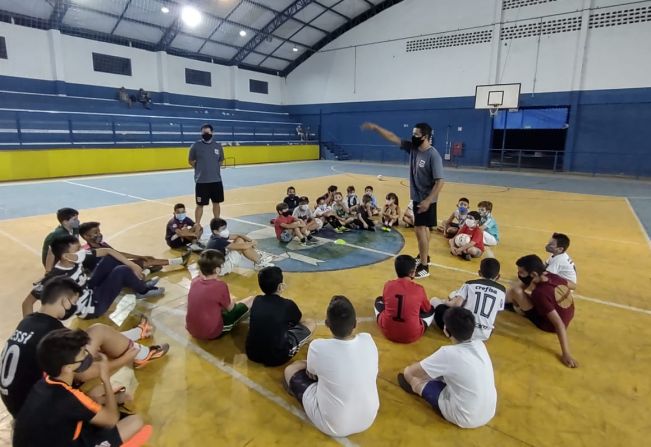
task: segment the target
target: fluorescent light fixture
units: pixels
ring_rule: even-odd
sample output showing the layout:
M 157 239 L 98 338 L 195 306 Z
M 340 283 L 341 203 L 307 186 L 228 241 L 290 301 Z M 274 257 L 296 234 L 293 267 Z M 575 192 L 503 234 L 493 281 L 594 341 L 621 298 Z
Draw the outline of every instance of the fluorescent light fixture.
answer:
M 194 28 L 200 24 L 202 19 L 201 14 L 197 9 L 192 6 L 184 6 L 181 13 L 181 17 L 184 23 L 190 27 Z
M 298 48 L 297 47 L 293 47 L 292 50 L 294 52 L 298 52 Z
M 240 30 L 239 34 L 241 37 L 245 37 L 247 34 L 248 33 L 244 30 Z
M 161 12 L 165 14 L 169 13 L 170 11 L 170 9 L 168 7 L 164 6 L 161 8 Z

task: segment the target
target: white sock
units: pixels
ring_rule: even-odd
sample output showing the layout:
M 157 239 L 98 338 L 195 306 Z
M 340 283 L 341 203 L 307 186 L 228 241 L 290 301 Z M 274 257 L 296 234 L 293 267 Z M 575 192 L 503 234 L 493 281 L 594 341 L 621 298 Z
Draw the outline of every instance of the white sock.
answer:
M 137 327 L 128 330 L 120 333 L 132 341 L 137 341 L 141 339 L 142 333 L 142 332 L 141 328 Z
M 176 258 L 172 258 L 168 260 L 170 266 L 171 265 L 181 265 L 183 264 L 183 260 L 182 257 L 178 257 Z
M 135 360 L 139 360 L 137 361 L 143 360 L 148 356 L 149 352 L 149 347 L 136 343 L 135 342 L 135 346 L 139 347 L 139 350 L 136 356 L 135 355 Z

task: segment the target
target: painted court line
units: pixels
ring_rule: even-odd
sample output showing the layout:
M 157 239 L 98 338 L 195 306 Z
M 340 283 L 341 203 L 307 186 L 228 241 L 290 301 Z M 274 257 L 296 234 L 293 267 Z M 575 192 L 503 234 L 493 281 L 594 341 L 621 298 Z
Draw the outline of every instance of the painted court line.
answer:
M 586 301 L 635 312 L 651 315 L 651 310 L 602 300 L 601 299 L 575 294 L 575 297 Z M 347 244 L 347 246 L 357 249 L 384 255 L 392 258 L 398 256 L 397 254 L 382 251 L 352 244 Z M 431 265 L 442 269 L 466 273 L 475 276 L 476 272 L 440 264 L 431 263 Z M 98 190 L 109 193 L 125 196 L 125 194 L 102 188 L 98 188 L 74 182 L 65 182 L 71 184 Z M 237 218 L 230 217 L 227 219 L 261 227 L 270 227 L 272 226 Z M 170 204 L 163 202 L 135 196 L 128 196 L 144 201 L 158 203 L 170 206 Z M 319 238 L 317 239 L 333 243 L 335 242 L 329 239 Z
M 634 217 L 640 229 L 640 230 L 645 238 L 648 246 L 651 248 L 651 239 L 640 219 L 636 212 L 635 212 L 634 208 L 630 202 L 629 198 L 624 198 L 626 203 L 628 206 L 631 213 Z
M 191 351 L 213 366 L 246 386 L 282 408 L 304 422 L 312 425 L 303 411 L 294 406 L 289 404 L 279 396 L 268 389 L 249 378 L 224 362 L 198 346 L 188 341 L 187 338 L 181 335 L 165 324 L 155 318 L 152 318 L 157 330 L 161 332 L 178 343 L 186 349 Z M 353 447 L 357 445 L 347 438 L 340 438 L 330 437 L 335 441 L 341 445 L 348 447 Z
M 2 235 L 21 246 L 30 252 L 34 254 L 39 257 L 41 256 L 41 253 L 32 247 L 26 244 L 12 235 L 0 229 L 0 235 Z

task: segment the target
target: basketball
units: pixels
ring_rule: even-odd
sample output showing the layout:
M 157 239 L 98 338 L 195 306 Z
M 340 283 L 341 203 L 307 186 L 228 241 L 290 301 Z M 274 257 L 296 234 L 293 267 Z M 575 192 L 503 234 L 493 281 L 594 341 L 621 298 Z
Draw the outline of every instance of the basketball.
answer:
M 469 235 L 465 234 L 459 234 L 455 236 L 454 240 L 455 246 L 459 247 L 463 246 L 469 243 L 471 239 Z

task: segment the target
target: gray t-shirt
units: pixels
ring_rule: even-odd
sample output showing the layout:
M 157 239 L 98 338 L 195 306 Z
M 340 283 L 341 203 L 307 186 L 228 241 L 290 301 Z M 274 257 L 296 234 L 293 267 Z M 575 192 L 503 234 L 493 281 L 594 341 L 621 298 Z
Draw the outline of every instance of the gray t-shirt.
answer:
M 413 146 L 412 142 L 406 140 L 401 142 L 401 149 L 410 154 L 410 199 L 418 203 L 428 196 L 438 180 L 443 179 L 443 169 L 442 158 L 435 148 L 431 145 L 426 151 L 421 151 Z
M 221 182 L 220 164 L 224 159 L 223 149 L 220 143 L 213 140 L 206 142 L 200 140 L 192 144 L 189 153 L 189 161 L 196 161 L 194 168 L 195 174 L 195 183 L 210 183 Z

